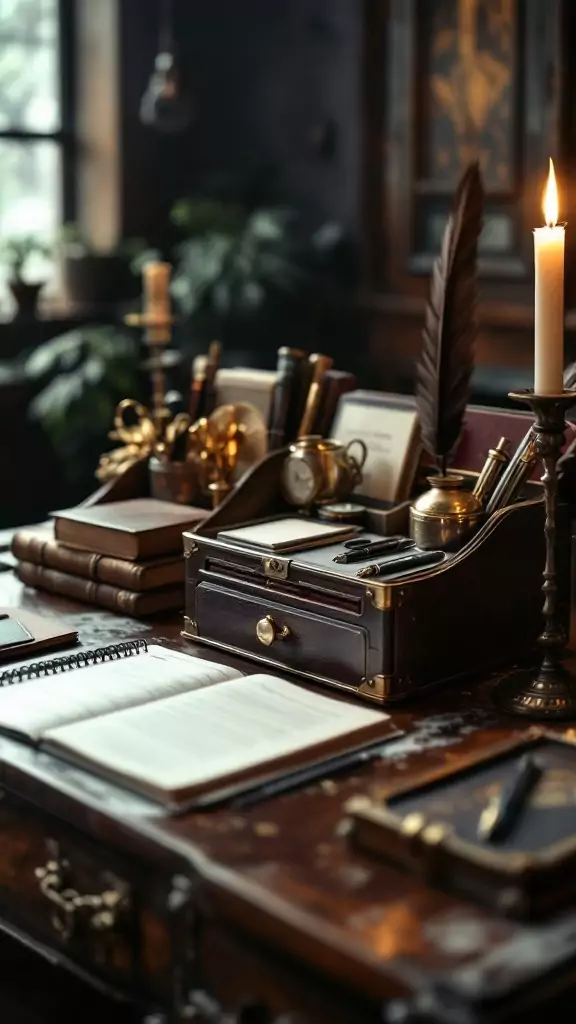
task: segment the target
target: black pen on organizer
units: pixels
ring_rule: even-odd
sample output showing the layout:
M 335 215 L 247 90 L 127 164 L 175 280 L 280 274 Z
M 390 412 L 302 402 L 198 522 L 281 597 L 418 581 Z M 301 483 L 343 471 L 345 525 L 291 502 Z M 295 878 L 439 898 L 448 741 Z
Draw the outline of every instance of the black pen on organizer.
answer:
M 381 554 L 390 554 L 403 551 L 415 547 L 414 541 L 409 538 L 401 537 L 390 537 L 378 541 L 368 542 L 363 546 L 358 545 L 353 547 L 349 547 L 346 551 L 334 556 L 333 561 L 340 564 L 345 564 L 362 561 Z
M 446 558 L 444 552 L 438 551 L 419 551 L 396 558 L 389 558 L 385 562 L 372 564 L 361 569 L 356 572 L 356 577 L 361 579 L 389 575 L 394 575 L 410 569 L 438 564 Z
M 534 759 L 532 755 L 526 754 L 521 760 L 511 781 L 503 786 L 500 792 L 495 798 L 491 799 L 480 815 L 477 831 L 478 837 L 483 840 L 493 842 L 501 840 L 508 836 L 518 821 L 525 807 L 529 797 L 542 775 L 543 769 Z

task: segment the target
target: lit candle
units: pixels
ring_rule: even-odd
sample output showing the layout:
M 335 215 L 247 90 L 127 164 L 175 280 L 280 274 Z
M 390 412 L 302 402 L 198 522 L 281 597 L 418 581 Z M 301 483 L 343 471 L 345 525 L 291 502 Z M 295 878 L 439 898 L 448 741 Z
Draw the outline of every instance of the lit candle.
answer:
M 535 372 L 534 389 L 536 394 L 557 394 L 563 392 L 564 342 L 564 273 L 565 229 L 563 225 L 558 225 L 558 196 L 553 163 L 550 159 L 549 175 L 543 205 L 546 226 L 534 230 L 535 262 Z
M 155 261 L 147 264 L 143 267 L 144 299 L 144 311 L 150 318 L 161 320 L 168 317 L 170 313 L 169 284 L 170 284 L 171 265 L 166 262 Z

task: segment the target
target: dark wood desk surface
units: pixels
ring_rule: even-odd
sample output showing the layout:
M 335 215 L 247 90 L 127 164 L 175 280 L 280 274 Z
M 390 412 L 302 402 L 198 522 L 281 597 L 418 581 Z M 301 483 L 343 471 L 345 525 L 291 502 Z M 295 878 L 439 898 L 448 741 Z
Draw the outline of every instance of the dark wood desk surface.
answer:
M 404 994 L 418 983 L 468 965 L 479 981 L 500 954 L 517 978 L 531 973 L 540 938 L 518 923 L 501 919 L 475 905 L 429 889 L 415 879 L 349 848 L 342 827 L 344 801 L 354 794 L 374 791 L 497 741 L 525 726 L 521 720 L 497 717 L 489 700 L 489 682 L 438 694 L 393 712 L 394 722 L 408 734 L 390 743 L 386 758 L 343 779 L 326 782 L 266 802 L 242 812 L 227 810 L 168 818 L 154 806 L 48 757 L 5 739 L 0 740 L 0 760 L 20 792 L 63 819 L 91 829 L 94 836 L 124 844 L 127 848 L 168 851 L 176 863 L 192 864 L 201 880 L 204 900 L 214 914 L 323 976 L 342 991 L 342 1007 L 348 998 L 377 1003 Z M 0 576 L 0 602 L 59 617 L 78 630 L 83 644 L 90 647 L 134 637 L 179 639 L 179 618 L 158 620 L 151 626 L 22 588 L 10 572 Z M 194 656 L 230 661 L 216 652 L 180 641 Z M 263 997 L 274 982 L 273 973 L 262 978 Z M 236 959 L 230 971 L 237 973 L 249 968 Z M 342 1008 L 342 1021 L 353 1020 Z

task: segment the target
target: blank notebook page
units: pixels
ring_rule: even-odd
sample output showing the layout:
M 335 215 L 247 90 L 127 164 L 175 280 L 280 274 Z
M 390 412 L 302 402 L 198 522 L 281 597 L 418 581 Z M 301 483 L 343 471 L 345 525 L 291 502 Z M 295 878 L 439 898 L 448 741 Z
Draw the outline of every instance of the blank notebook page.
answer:
M 50 731 L 44 738 L 94 765 L 169 793 L 196 787 L 263 763 L 386 721 L 389 717 L 380 712 L 349 704 L 304 689 L 275 677 L 260 674 L 234 680 L 230 685 L 213 687 L 172 697 L 167 700 Z
M 236 670 L 151 644 L 147 652 L 135 656 L 72 669 L 48 677 L 33 679 L 0 690 L 0 728 L 8 729 L 37 740 L 47 729 L 166 697 L 194 688 L 199 688 L 240 676 Z

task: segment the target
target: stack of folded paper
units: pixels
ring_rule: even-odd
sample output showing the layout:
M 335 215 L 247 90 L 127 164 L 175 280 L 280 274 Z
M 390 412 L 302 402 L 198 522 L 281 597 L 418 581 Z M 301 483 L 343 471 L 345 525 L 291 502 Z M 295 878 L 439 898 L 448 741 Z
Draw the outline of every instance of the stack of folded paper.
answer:
M 151 615 L 165 610 L 182 608 L 184 604 L 184 569 L 182 531 L 196 527 L 207 515 L 206 510 L 152 499 L 135 499 L 92 506 L 83 506 L 55 513 L 52 524 L 23 528 L 13 536 L 12 551 L 18 562 L 16 573 L 25 584 L 137 617 Z

